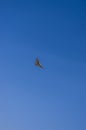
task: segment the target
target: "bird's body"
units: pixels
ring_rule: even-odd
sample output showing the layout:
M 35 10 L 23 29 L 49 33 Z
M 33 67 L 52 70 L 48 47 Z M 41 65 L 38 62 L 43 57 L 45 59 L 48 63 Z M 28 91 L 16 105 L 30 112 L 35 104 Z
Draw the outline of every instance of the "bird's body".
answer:
M 37 58 L 36 57 L 35 65 L 41 68 L 43 68 L 43 67 L 40 63 L 39 59 Z

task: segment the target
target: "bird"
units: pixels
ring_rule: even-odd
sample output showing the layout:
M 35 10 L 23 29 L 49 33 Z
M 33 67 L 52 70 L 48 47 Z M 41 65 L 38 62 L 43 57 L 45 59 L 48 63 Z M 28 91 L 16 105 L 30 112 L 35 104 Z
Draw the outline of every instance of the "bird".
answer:
M 43 68 L 43 66 L 41 65 L 39 60 L 37 56 L 35 63 L 35 65 L 41 68 Z

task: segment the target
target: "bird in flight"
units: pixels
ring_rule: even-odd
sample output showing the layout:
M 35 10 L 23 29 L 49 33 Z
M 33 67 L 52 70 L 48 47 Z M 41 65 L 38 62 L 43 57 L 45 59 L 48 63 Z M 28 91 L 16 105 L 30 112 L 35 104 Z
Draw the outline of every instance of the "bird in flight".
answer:
M 43 68 L 43 66 L 41 65 L 39 60 L 37 56 L 35 63 L 35 65 L 41 68 Z

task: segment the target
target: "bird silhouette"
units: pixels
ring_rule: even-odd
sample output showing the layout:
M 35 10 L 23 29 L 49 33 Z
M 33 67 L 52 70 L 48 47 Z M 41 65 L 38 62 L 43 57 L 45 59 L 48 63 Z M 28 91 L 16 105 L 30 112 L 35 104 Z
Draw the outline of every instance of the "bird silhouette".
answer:
M 43 66 L 41 65 L 39 60 L 37 56 L 35 63 L 35 65 L 41 68 L 43 68 Z

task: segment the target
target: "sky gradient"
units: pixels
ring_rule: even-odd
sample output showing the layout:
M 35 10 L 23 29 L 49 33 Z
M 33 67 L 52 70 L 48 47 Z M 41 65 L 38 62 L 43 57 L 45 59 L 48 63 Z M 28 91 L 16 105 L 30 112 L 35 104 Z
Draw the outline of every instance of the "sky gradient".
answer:
M 0 2 L 0 130 L 86 130 L 86 1 L 81 0 L 63 1 L 28 1 L 16 0 L 18 1 L 6 1 Z M 39 68 L 34 65 L 35 59 L 38 55 L 41 63 L 43 64 L 44 68 L 43 70 Z

